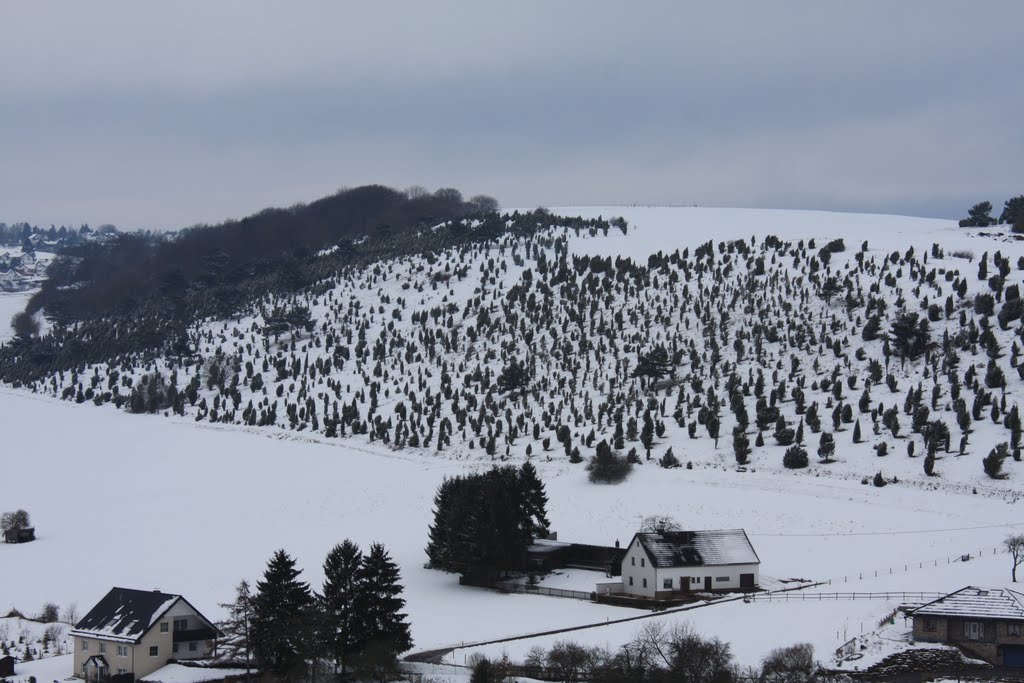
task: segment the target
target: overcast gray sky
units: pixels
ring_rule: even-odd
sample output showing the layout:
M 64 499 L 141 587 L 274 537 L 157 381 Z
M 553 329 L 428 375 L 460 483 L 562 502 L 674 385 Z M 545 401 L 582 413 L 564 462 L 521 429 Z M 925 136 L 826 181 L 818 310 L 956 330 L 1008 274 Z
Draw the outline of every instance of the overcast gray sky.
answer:
M 266 206 L 308 201 L 347 185 L 456 186 L 466 194 L 491 193 L 505 206 L 627 203 L 830 209 L 956 217 L 981 198 L 1001 202 L 1024 191 L 1024 140 L 1021 36 L 1024 2 L 905 0 L 894 1 L 714 2 L 394 2 L 57 2 L 0 0 L 0 221 L 170 228 L 243 216 Z

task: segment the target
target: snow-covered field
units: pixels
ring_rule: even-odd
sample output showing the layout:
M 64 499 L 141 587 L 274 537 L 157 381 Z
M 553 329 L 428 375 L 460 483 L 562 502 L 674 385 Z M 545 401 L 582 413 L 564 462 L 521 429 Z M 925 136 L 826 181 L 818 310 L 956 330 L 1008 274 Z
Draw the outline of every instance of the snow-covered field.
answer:
M 643 613 L 567 599 L 505 594 L 458 586 L 457 577 L 424 569 L 427 530 L 434 491 L 446 475 L 490 466 L 490 460 L 458 459 L 432 450 L 393 450 L 361 439 L 328 439 L 278 428 L 248 428 L 197 423 L 189 417 L 130 416 L 108 406 L 81 405 L 10 389 L 0 390 L 0 510 L 25 508 L 31 513 L 39 541 L 21 546 L 0 545 L 0 612 L 16 607 L 31 614 L 45 602 L 77 603 L 82 614 L 113 585 L 180 592 L 212 619 L 223 616 L 218 604 L 232 598 L 232 588 L 242 578 L 259 579 L 270 553 L 281 547 L 296 556 L 313 588 L 321 587 L 321 564 L 330 547 L 349 536 L 364 547 L 383 541 L 401 567 L 416 650 L 427 649 L 599 622 Z M 969 456 L 941 458 L 939 467 L 948 486 L 921 476 L 919 463 L 896 449 L 886 458 L 848 461 L 797 472 L 781 469 L 774 454 L 770 466 L 758 466 L 758 450 L 750 472 L 735 472 L 730 443 L 725 437 L 717 452 L 709 439 L 685 440 L 685 434 L 663 445 L 672 445 L 684 463 L 690 456 L 700 465 L 691 470 L 638 466 L 623 485 L 590 485 L 583 468 L 561 457 L 533 456 L 550 496 L 549 516 L 560 539 L 599 544 L 628 543 L 642 515 L 670 515 L 688 528 L 746 528 L 761 559 L 765 577 L 832 581 L 818 591 L 949 591 L 968 585 L 1007 585 L 1011 570 L 1007 556 L 994 553 L 1009 531 L 1024 529 L 1018 499 L 1023 490 L 1018 469 L 1008 481 L 987 480 L 979 460 L 1006 432 L 987 421 L 976 421 Z M 955 229 L 951 221 L 787 211 L 623 208 L 553 209 L 556 213 L 625 216 L 635 230 L 598 239 L 571 238 L 569 247 L 578 253 L 628 255 L 640 260 L 655 251 L 770 233 L 786 239 L 843 237 L 855 251 L 861 240 L 869 240 L 873 251 L 943 244 L 948 262 L 957 262 L 969 273 L 977 267 L 949 256 L 954 251 L 1000 249 L 1013 260 L 1024 253 L 1018 244 Z M 895 604 L 892 600 L 719 604 L 660 620 L 685 620 L 702 632 L 730 641 L 740 664 L 755 664 L 769 649 L 802 641 L 815 644 L 820 659 L 860 631 L 870 632 Z M 561 637 L 614 647 L 633 636 L 637 622 L 482 648 L 490 655 L 506 651 L 515 658 L 536 644 L 547 646 Z M 886 475 L 898 474 L 901 482 L 881 488 L 860 484 L 884 460 Z M 1008 390 L 1008 401 L 1020 394 L 1016 383 Z M 836 438 L 843 448 L 850 442 L 846 432 Z M 473 650 L 457 650 L 455 662 Z

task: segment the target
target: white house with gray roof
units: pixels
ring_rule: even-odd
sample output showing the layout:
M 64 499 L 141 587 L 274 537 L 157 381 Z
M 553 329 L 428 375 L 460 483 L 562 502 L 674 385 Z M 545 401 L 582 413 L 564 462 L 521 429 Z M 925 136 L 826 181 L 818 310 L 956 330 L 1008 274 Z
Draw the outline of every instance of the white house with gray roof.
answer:
M 74 674 L 89 681 L 104 681 L 115 677 L 132 675 L 137 681 L 172 661 L 208 658 L 214 653 L 217 639 L 222 633 L 181 595 L 114 587 L 77 623 L 70 633 L 74 640 Z
M 676 531 L 636 533 L 626 550 L 622 565 L 622 595 L 658 600 L 676 599 L 695 592 L 724 592 L 757 589 L 759 582 L 759 559 L 743 529 L 730 530 Z

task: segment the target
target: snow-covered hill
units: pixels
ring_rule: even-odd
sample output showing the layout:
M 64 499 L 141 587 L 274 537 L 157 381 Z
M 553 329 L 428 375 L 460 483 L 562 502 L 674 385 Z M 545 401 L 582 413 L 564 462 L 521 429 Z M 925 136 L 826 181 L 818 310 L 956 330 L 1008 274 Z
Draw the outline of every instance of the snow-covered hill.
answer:
M 242 424 L 372 442 L 458 459 L 588 458 L 602 439 L 650 464 L 670 450 L 678 460 L 696 467 L 733 467 L 733 430 L 739 420 L 753 446 L 749 468 L 779 471 L 789 438 L 773 438 L 788 428 L 801 437 L 817 475 L 861 478 L 879 473 L 916 486 L 967 486 L 1012 496 L 1012 485 L 985 477 L 980 461 L 998 441 L 1011 441 L 1019 386 L 1020 284 L 1024 246 L 1004 230 L 964 230 L 940 220 L 817 212 L 687 208 L 561 208 L 557 214 L 626 218 L 628 231 L 558 228 L 530 236 L 510 234 L 489 242 L 343 271 L 296 297 L 266 299 L 236 319 L 204 322 L 193 334 L 196 357 L 131 360 L 56 373 L 31 388 L 79 402 L 112 400 L 133 410 L 178 411 L 200 422 Z M 658 381 L 633 375 L 641 357 L 660 347 L 667 350 L 673 374 Z M 890 333 L 900 317 L 912 323 L 930 319 L 929 331 L 907 342 L 922 347 L 902 350 Z M 925 438 L 934 426 L 940 435 L 932 477 L 924 474 Z M 820 432 L 833 433 L 836 463 L 816 464 Z M 511 387 L 498 379 L 518 365 L 524 369 Z M 1007 457 L 1005 473 L 1017 464 Z

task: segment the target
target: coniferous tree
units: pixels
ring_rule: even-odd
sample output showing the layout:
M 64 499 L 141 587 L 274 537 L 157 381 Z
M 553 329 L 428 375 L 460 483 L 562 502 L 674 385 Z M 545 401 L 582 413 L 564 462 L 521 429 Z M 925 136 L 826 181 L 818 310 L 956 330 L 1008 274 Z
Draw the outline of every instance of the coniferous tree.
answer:
M 403 612 L 405 601 L 401 596 L 403 588 L 400 582 L 400 571 L 382 544 L 374 543 L 362 561 L 360 586 L 354 605 L 354 612 L 358 617 L 358 640 L 362 645 L 361 652 L 358 658 L 361 669 L 383 681 L 396 671 L 398 656 L 412 647 L 412 642 L 409 625 Z
M 309 629 L 309 609 L 314 603 L 308 584 L 297 579 L 302 570 L 297 569 L 295 560 L 282 549 L 277 551 L 269 561 L 263 580 L 257 583 L 257 591 L 253 599 L 250 633 L 254 655 L 261 670 L 288 679 L 303 677 L 304 660 L 312 638 Z
M 748 437 L 740 427 L 733 430 L 733 445 L 735 457 L 738 464 L 743 465 L 747 464 L 750 455 L 752 451 Z
M 251 627 L 253 612 L 253 596 L 248 582 L 243 579 L 236 588 L 235 598 L 233 602 L 219 604 L 227 612 L 227 619 L 217 624 L 224 636 L 218 640 L 219 658 L 232 663 L 245 663 L 247 680 L 250 674 L 252 659 L 252 650 Z
M 828 432 L 822 432 L 819 443 L 818 454 L 824 463 L 831 463 L 835 450 L 835 443 L 833 435 Z
M 343 676 L 354 656 L 360 651 L 363 644 L 361 640 L 360 617 L 356 612 L 358 597 L 363 585 L 361 576 L 363 557 L 359 547 L 352 541 L 347 539 L 330 550 L 325 560 L 323 594 L 318 597 L 322 614 L 320 621 L 321 629 L 320 636 L 327 652 Z
M 548 500 L 545 487 L 532 463 L 526 462 L 520 467 L 520 484 L 522 488 L 526 512 L 531 522 L 531 534 L 535 537 L 546 537 L 550 528 L 550 523 L 546 514 L 546 507 Z

